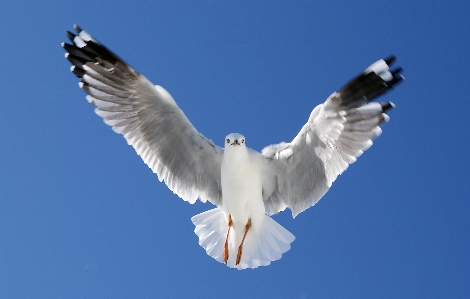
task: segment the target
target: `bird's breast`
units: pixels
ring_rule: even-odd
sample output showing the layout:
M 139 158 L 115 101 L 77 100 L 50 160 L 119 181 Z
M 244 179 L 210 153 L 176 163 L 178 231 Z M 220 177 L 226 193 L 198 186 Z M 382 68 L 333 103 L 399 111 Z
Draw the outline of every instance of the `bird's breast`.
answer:
M 264 205 L 262 197 L 262 183 L 260 170 L 248 161 L 235 163 L 232 164 L 222 161 L 221 173 L 222 195 L 222 208 L 226 214 L 231 215 L 234 222 L 239 222 L 245 225 L 248 219 L 257 220 L 255 219 L 264 217 Z

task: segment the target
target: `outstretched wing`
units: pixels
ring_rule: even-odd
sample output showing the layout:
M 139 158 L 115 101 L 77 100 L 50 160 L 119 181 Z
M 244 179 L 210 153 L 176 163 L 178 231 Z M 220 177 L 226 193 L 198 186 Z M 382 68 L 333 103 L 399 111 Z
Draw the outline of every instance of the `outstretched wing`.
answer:
M 186 201 L 193 203 L 199 198 L 204 202 L 208 200 L 217 205 L 221 200 L 221 193 L 220 172 L 223 150 L 198 132 L 190 122 L 168 92 L 160 86 L 155 86 L 147 79 L 93 38 L 75 24 L 74 28 L 78 35 L 67 32 L 69 38 L 74 44 L 61 44 L 67 52 L 66 57 L 73 65 L 70 69 L 81 79 L 79 86 L 88 94 L 86 98 L 92 104 L 96 106 L 95 112 L 104 119 L 105 123 L 111 126 L 115 132 L 122 134 L 129 144 L 133 146 L 137 153 L 143 160 L 172 191 Z
M 287 207 L 291 209 L 294 217 L 317 202 L 329 189 L 337 177 L 366 150 L 372 145 L 372 140 L 381 134 L 380 125 L 390 118 L 384 113 L 394 106 L 392 102 L 380 103 L 370 101 L 386 92 L 404 78 L 399 74 L 401 67 L 390 72 L 389 65 L 395 60 L 394 56 L 387 59 L 377 61 L 338 91 L 332 94 L 324 103 L 317 106 L 312 112 L 308 121 L 291 143 L 282 143 L 266 147 L 262 152 L 267 160 L 263 184 L 263 197 L 267 214 L 273 214 L 283 210 Z

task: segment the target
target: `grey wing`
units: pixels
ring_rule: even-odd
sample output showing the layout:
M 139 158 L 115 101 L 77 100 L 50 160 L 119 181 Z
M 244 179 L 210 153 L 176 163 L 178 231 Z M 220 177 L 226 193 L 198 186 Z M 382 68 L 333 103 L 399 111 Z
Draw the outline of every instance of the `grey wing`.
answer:
M 290 207 L 294 217 L 317 202 L 329 189 L 336 178 L 348 168 L 349 164 L 354 163 L 359 156 L 372 145 L 372 140 L 381 134 L 380 125 L 390 118 L 384 113 L 394 106 L 392 102 L 379 103 L 370 101 L 386 92 L 403 79 L 399 72 L 403 69 L 399 68 L 391 71 L 388 66 L 395 60 L 394 56 L 387 59 L 377 61 L 338 91 L 332 94 L 324 103 L 317 106 L 312 112 L 308 121 L 291 143 L 282 143 L 266 147 L 262 152 L 266 159 L 263 186 L 263 197 L 267 214 L 273 214 Z
M 104 119 L 105 123 L 111 126 L 115 132 L 122 134 L 129 144 L 133 146 L 137 153 L 143 160 L 157 175 L 160 181 L 164 181 L 171 190 L 186 201 L 193 203 L 199 198 L 203 201 L 208 200 L 217 205 L 221 200 L 221 193 L 220 172 L 223 150 L 198 132 L 190 122 L 168 92 L 160 86 L 156 86 L 76 25 L 74 27 L 78 35 L 67 32 L 69 38 L 74 44 L 62 43 L 66 51 L 66 58 L 73 64 L 71 70 L 81 79 L 80 86 L 87 94 L 87 100 L 96 107 L 95 112 Z

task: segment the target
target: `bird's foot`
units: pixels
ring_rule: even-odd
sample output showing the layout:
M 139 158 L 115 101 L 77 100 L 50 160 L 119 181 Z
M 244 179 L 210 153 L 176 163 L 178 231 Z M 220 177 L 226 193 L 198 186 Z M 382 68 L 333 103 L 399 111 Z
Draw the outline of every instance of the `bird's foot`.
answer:
M 247 223 L 245 228 L 245 232 L 241 243 L 238 249 L 238 252 L 236 261 L 236 265 L 238 265 L 240 263 L 242 254 L 242 250 L 245 239 L 249 229 L 250 229 L 251 225 L 251 219 L 249 219 Z
M 226 265 L 229 257 L 228 244 L 228 240 L 230 229 L 232 225 L 232 220 L 231 215 L 229 215 L 228 220 L 228 229 L 225 242 L 224 244 L 223 259 L 223 260 Z

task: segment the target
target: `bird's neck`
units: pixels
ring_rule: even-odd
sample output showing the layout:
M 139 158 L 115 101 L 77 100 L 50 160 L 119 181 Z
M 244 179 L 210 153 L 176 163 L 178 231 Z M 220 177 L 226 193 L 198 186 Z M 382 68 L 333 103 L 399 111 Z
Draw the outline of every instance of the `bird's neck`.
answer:
M 249 157 L 248 152 L 246 148 L 233 148 L 228 150 L 224 153 L 223 162 L 228 169 L 233 169 L 231 170 L 237 169 L 240 171 L 247 167 L 249 164 Z

